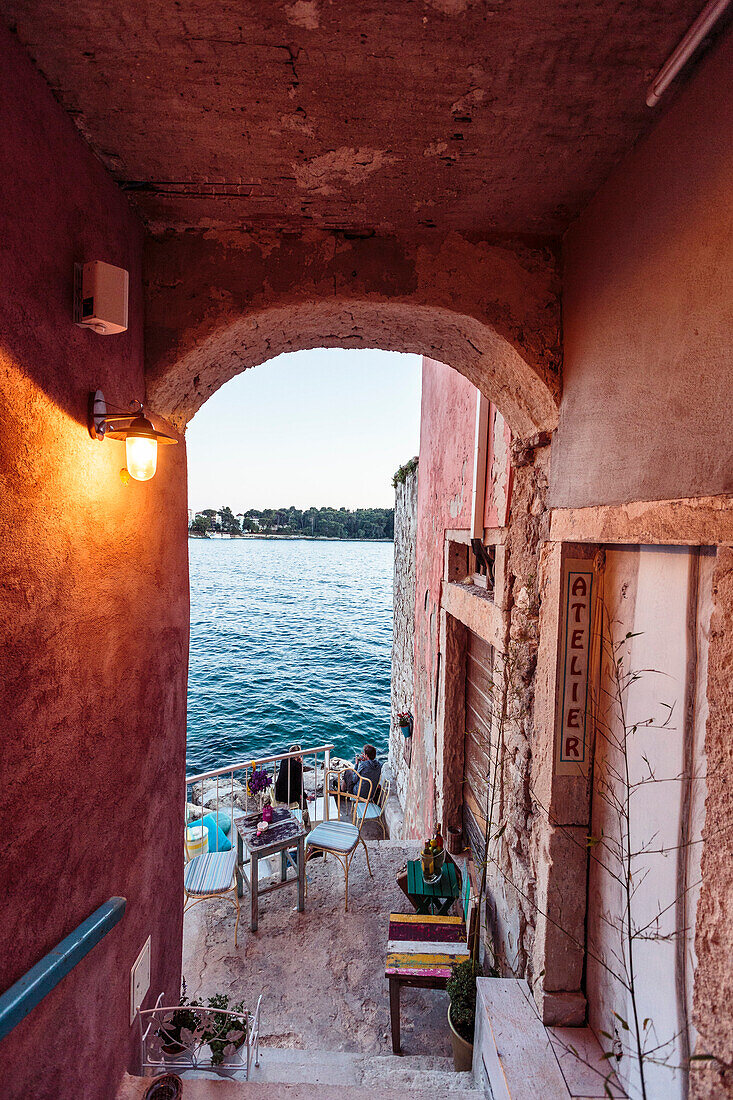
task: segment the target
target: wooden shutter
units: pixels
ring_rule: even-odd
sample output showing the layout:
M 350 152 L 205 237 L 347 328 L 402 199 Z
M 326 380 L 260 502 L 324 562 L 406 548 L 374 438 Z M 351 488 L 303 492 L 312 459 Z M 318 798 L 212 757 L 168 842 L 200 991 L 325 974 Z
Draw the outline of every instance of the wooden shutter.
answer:
M 493 647 L 468 630 L 467 635 L 465 701 L 466 728 L 464 750 L 463 827 L 476 862 L 482 862 L 484 857 L 483 851 L 491 739 Z

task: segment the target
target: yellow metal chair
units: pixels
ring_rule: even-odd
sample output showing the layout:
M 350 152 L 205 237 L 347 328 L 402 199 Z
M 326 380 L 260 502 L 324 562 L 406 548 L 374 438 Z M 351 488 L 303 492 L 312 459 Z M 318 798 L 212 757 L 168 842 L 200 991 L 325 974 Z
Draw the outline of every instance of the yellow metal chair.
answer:
M 237 948 L 237 936 L 240 913 L 240 903 L 237 891 L 236 869 L 237 857 L 236 846 L 225 852 L 209 852 L 189 858 L 188 845 L 186 845 L 187 860 L 184 873 L 184 913 L 194 905 L 215 897 L 225 897 L 232 901 L 236 910 L 234 942 Z
M 371 791 L 371 781 L 360 776 L 356 793 L 347 798 L 354 804 L 351 822 L 336 820 L 325 820 L 315 826 L 305 839 L 305 855 L 306 863 L 318 850 L 324 853 L 324 860 L 327 854 L 332 854 L 340 861 L 345 873 L 345 911 L 348 911 L 348 891 L 349 867 L 360 842 L 363 846 L 366 856 L 368 872 L 372 876 L 367 847 L 361 835 L 364 816 L 363 812 L 357 824 L 357 812 L 360 806 L 368 804 Z M 339 817 L 341 813 L 341 801 L 347 797 L 340 789 L 341 773 L 334 769 L 327 769 L 324 774 L 324 791 L 327 796 L 329 789 L 329 780 L 332 775 L 338 780 L 336 790 L 330 793 L 336 798 Z M 361 793 L 366 788 L 367 798 Z
M 385 806 L 389 796 L 391 781 L 388 780 L 384 783 L 380 783 L 379 788 L 379 795 L 375 801 L 360 802 L 356 804 L 354 812 L 355 816 L 355 820 L 378 821 L 382 830 L 383 836 L 386 840 Z

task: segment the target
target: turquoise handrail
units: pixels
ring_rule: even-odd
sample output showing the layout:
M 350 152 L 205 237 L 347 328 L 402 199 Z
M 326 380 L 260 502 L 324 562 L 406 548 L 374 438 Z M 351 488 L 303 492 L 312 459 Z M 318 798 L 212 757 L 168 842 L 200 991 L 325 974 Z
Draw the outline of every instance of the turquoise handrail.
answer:
M 46 955 L 0 997 L 0 1041 L 4 1038 L 77 964 L 121 919 L 125 911 L 126 899 L 122 897 L 112 897 L 97 909 L 55 948 Z

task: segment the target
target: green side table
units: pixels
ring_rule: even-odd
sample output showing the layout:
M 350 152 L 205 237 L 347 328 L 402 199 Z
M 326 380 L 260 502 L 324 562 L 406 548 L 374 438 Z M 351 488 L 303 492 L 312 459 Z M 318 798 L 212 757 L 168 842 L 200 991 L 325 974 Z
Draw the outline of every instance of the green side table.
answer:
M 456 866 L 452 861 L 446 859 L 440 879 L 436 884 L 425 883 L 420 859 L 407 862 L 407 873 L 408 877 L 407 890 L 408 896 L 418 914 L 425 915 L 431 914 L 444 915 L 448 914 L 453 903 L 460 894 L 460 888 Z

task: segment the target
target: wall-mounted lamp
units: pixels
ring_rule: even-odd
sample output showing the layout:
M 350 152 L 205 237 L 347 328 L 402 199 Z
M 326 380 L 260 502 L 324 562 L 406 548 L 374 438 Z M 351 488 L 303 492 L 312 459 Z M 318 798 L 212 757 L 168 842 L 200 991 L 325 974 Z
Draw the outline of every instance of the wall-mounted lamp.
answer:
M 102 391 L 98 390 L 89 394 L 88 426 L 91 437 L 100 441 L 107 437 L 126 441 L 126 468 L 120 472 L 124 482 L 130 477 L 141 482 L 152 478 L 156 472 L 158 444 L 173 445 L 179 441 L 172 436 L 156 430 L 145 416 L 142 404 L 136 401 L 131 402 L 131 407 L 136 410 L 132 413 L 108 409 Z

